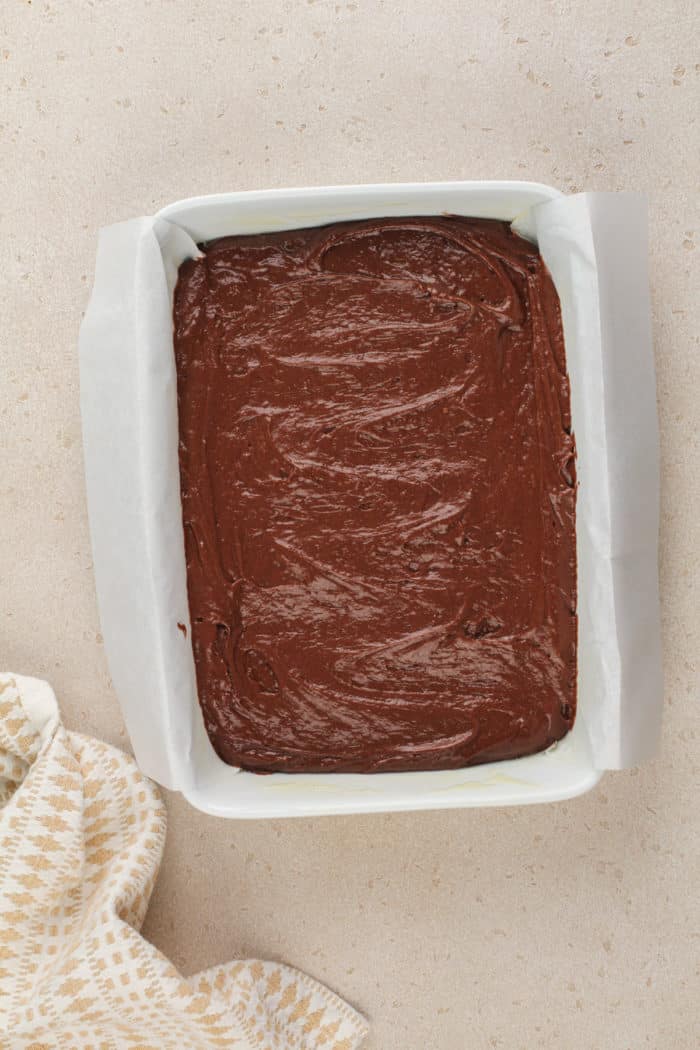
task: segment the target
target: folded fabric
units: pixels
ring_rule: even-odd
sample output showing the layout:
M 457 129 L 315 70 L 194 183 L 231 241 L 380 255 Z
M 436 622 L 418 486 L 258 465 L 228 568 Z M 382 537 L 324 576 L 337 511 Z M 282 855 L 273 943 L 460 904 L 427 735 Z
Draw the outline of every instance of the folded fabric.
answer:
M 14 1050 L 64 1047 L 73 1050 L 136 1048 L 143 1050 L 205 1050 L 222 1047 L 249 1050 L 355 1050 L 367 1032 L 363 1019 L 334 994 L 302 973 L 281 965 L 250 960 L 227 963 L 184 980 L 173 965 L 139 934 L 161 858 L 166 828 L 165 809 L 155 786 L 140 773 L 132 759 L 112 747 L 63 728 L 53 692 L 44 681 L 0 673 L 0 1046 Z

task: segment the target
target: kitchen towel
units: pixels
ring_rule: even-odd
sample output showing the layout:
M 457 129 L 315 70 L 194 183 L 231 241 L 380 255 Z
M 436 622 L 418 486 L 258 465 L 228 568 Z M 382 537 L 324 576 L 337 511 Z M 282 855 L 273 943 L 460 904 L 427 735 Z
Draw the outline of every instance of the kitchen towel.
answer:
M 160 863 L 166 830 L 166 811 L 155 786 L 141 774 L 132 759 L 111 746 L 65 729 L 50 685 L 35 679 L 0 673 L 0 1046 L 9 1050 L 89 1050 L 191 1050 L 218 1048 L 249 1050 L 355 1050 L 368 1030 L 362 1018 L 339 998 L 308 976 L 283 965 L 250 960 L 231 962 L 184 979 L 174 966 L 139 934 Z

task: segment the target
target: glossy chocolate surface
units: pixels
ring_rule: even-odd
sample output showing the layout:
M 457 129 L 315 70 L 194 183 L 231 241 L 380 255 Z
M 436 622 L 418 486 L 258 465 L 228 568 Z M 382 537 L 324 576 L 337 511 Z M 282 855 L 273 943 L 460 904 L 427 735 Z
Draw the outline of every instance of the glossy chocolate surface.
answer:
M 573 724 L 576 696 L 575 456 L 558 298 L 536 249 L 497 221 L 433 217 L 360 221 L 306 230 L 221 239 L 203 246 L 204 256 L 181 266 L 175 304 L 182 493 L 190 609 L 199 696 L 209 737 L 224 761 L 259 771 L 387 771 L 450 768 L 533 753 L 561 738 Z

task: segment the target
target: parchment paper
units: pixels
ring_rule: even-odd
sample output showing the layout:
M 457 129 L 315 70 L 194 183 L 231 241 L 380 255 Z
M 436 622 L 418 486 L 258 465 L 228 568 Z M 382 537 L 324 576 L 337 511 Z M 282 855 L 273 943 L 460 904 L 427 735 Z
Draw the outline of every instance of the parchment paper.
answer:
M 656 751 L 660 732 L 662 685 L 657 553 L 659 517 L 659 460 L 654 368 L 650 324 L 646 200 L 632 193 L 585 193 L 552 201 L 532 209 L 538 247 L 551 273 L 560 296 L 572 401 L 572 416 L 577 448 L 577 546 L 579 589 L 579 696 L 585 698 L 590 714 L 587 720 L 594 758 L 598 769 L 633 767 Z
M 561 298 L 578 465 L 577 527 L 579 615 L 579 717 L 584 716 L 597 769 L 633 766 L 653 754 L 659 738 L 662 692 L 657 565 L 658 499 L 658 441 L 649 311 L 645 201 L 635 194 L 580 194 L 539 204 L 513 224 L 520 233 L 537 240 Z M 198 251 L 192 239 L 177 226 L 161 219 L 141 218 L 101 230 L 93 294 L 80 334 L 81 404 L 89 510 L 100 615 L 111 672 L 139 764 L 145 772 L 168 787 L 185 789 L 192 772 L 187 765 L 201 729 L 190 640 L 179 486 L 176 381 L 172 344 L 172 295 L 180 262 Z

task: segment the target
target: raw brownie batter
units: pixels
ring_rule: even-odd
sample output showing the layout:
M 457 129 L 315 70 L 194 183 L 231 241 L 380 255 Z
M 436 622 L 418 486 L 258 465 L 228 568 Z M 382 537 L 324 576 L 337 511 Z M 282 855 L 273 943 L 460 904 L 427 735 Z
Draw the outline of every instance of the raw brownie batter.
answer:
M 537 250 L 500 222 L 450 217 L 372 220 L 213 241 L 180 268 L 174 311 L 179 411 L 181 481 L 192 633 L 200 703 L 211 742 L 224 761 L 258 771 L 384 771 L 445 769 L 534 753 L 563 737 L 574 721 L 576 693 L 575 455 L 560 312 L 556 291 Z

